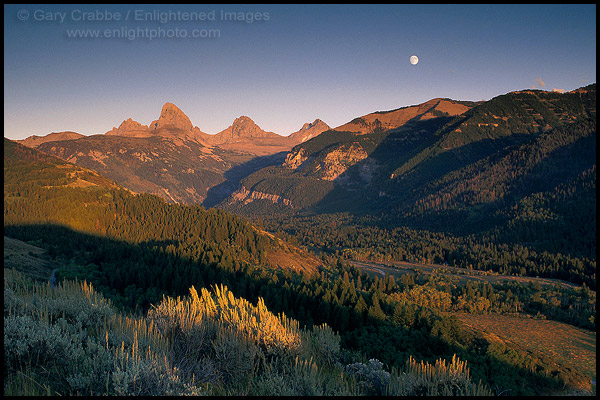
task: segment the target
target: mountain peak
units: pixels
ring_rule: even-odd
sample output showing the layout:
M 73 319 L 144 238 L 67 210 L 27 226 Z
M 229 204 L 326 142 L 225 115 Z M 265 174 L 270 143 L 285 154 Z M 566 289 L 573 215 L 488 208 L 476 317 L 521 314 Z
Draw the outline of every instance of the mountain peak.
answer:
M 111 131 L 106 132 L 106 135 L 131 136 L 144 136 L 148 135 L 148 126 L 143 125 L 136 121 L 131 118 L 129 118 L 121 123 L 118 128 L 114 126 Z
M 227 143 L 236 142 L 245 139 L 255 137 L 263 137 L 275 134 L 266 132 L 259 127 L 252 119 L 247 116 L 242 115 L 234 120 L 234 122 L 229 127 L 215 135 L 214 140 L 217 143 Z
M 118 129 L 121 131 L 130 130 L 146 130 L 147 126 L 143 125 L 138 122 L 133 120 L 132 118 L 128 118 L 128 119 L 122 122 Z
M 316 126 L 320 124 L 324 124 L 324 122 L 319 119 L 315 119 L 312 123 L 306 123 L 302 126 L 301 130 L 307 130 Z
M 234 127 L 245 126 L 243 127 L 250 126 L 256 126 L 258 127 L 254 121 L 250 118 L 247 116 L 243 115 L 235 119 L 232 125 Z
M 294 132 L 288 136 L 290 139 L 296 143 L 301 143 L 306 141 L 316 136 L 325 131 L 331 129 L 326 123 L 321 120 L 317 118 L 311 123 L 305 123 L 299 131 Z
M 150 123 L 150 129 L 154 130 L 165 129 L 173 129 L 189 131 L 193 128 L 193 126 L 188 116 L 173 103 L 168 102 L 163 105 L 159 119 Z

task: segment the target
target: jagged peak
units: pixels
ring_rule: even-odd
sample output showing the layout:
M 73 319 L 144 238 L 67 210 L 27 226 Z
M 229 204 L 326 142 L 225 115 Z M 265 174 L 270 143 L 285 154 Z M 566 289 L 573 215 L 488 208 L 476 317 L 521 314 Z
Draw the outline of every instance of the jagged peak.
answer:
M 180 113 L 185 115 L 181 109 L 174 104 L 170 102 L 166 102 L 163 106 L 161 110 L 161 115 L 162 115 L 169 112 L 173 112 Z
M 232 126 L 249 125 L 257 125 L 250 117 L 243 115 L 234 120 Z
M 190 130 L 194 127 L 188 116 L 179 108 L 174 104 L 167 101 L 162 107 L 160 116 L 158 120 L 152 122 L 150 126 L 152 129 L 157 130 L 163 128 L 172 128 L 186 130 Z
M 331 129 L 326 123 L 321 120 L 317 118 L 311 123 L 304 123 L 301 129 L 295 132 L 291 133 L 288 137 L 293 141 L 297 143 L 301 143 L 310 139 L 318 135 L 324 131 Z
M 319 125 L 323 124 L 327 126 L 328 125 L 321 120 L 317 118 L 311 123 L 306 123 L 302 126 L 301 130 L 307 130 L 316 126 Z
M 123 121 L 120 125 L 118 129 L 120 130 L 127 129 L 147 129 L 147 126 L 143 125 L 140 123 L 132 119 L 133 118 L 127 118 L 129 119 Z

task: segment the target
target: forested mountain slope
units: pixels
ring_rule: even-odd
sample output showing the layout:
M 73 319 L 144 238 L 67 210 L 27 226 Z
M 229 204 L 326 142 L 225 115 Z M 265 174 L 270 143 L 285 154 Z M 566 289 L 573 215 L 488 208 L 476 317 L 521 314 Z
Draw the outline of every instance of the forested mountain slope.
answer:
M 4 138 L 4 227 L 38 224 L 52 224 L 131 243 L 146 243 L 168 248 L 169 243 L 185 243 L 190 256 L 198 257 L 202 254 L 203 260 L 209 263 L 221 261 L 233 266 L 242 263 L 262 264 L 276 268 L 291 268 L 312 273 L 321 264 L 316 258 L 284 243 L 238 217 L 218 210 L 206 210 L 200 206 L 186 206 L 170 204 L 155 196 L 146 194 L 135 195 L 95 172 L 72 164 Z
M 568 93 L 560 93 L 531 90 L 508 93 L 476 104 L 458 116 L 438 114 L 427 119 L 411 120 L 394 130 L 355 133 L 328 131 L 295 147 L 282 165 L 265 168 L 243 179 L 239 190 L 219 206 L 225 209 L 270 221 L 272 230 L 281 229 L 300 238 L 303 243 L 333 252 L 339 251 L 355 257 L 427 260 L 519 274 L 543 274 L 595 286 L 596 220 L 596 88 L 594 84 Z M 316 224 L 322 228 L 318 238 L 312 233 Z M 329 221 L 335 221 L 336 229 L 328 230 Z M 350 237 L 343 232 L 353 231 Z
M 317 137 L 294 147 L 283 165 L 256 172 L 241 182 L 244 188 L 278 196 L 289 199 L 290 209 L 297 210 L 317 205 L 316 210 L 329 209 L 360 211 L 383 210 L 426 204 L 431 194 L 444 190 L 448 195 L 437 196 L 434 211 L 446 210 L 450 198 L 464 197 L 465 187 L 474 192 L 485 192 L 476 200 L 466 198 L 465 207 L 480 203 L 489 203 L 503 197 L 507 187 L 517 186 L 516 198 L 540 188 L 522 189 L 526 184 L 518 179 L 531 173 L 534 167 L 542 168 L 549 179 L 544 189 L 553 188 L 559 180 L 563 182 L 592 166 L 595 160 L 592 144 L 595 139 L 596 97 L 595 84 L 580 90 L 562 94 L 553 92 L 533 91 L 514 92 L 475 104 L 471 108 L 461 105 L 463 112 L 456 116 L 439 111 L 426 118 L 414 117 L 391 129 L 375 129 L 365 132 L 326 131 Z M 305 195 L 309 200 L 289 190 L 288 180 L 302 184 L 302 180 L 310 181 L 314 187 L 313 193 Z M 455 187 L 455 181 L 484 174 L 478 182 L 463 182 L 460 189 Z M 570 171 L 564 171 L 564 160 L 571 156 L 576 165 L 570 165 Z M 248 213 L 260 210 L 249 201 Z M 351 206 L 343 204 L 342 200 L 350 198 L 359 202 L 347 201 Z

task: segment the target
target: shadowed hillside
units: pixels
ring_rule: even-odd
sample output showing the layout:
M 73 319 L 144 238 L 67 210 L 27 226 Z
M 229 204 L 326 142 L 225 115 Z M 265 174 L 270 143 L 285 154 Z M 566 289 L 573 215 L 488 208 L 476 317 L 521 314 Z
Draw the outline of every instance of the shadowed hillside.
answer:
M 283 164 L 259 170 L 241 181 L 239 190 L 218 206 L 237 213 L 263 219 L 270 230 L 290 233 L 306 246 L 357 259 L 434 262 L 521 275 L 543 276 L 569 280 L 595 287 L 596 231 L 595 225 L 596 135 L 596 89 L 594 85 L 566 93 L 527 91 L 509 93 L 484 102 L 470 104 L 470 109 L 455 117 L 439 114 L 426 119 L 411 120 L 392 130 L 355 134 L 348 132 L 328 131 L 294 148 Z M 317 225 L 321 228 L 318 235 L 313 230 Z
M 215 258 L 225 260 L 229 263 L 261 263 L 274 268 L 292 268 L 313 273 L 321 263 L 315 257 L 263 233 L 242 219 L 218 210 L 207 210 L 199 206 L 185 206 L 168 204 L 158 197 L 144 194 L 135 196 L 93 171 L 85 169 L 5 139 L 4 176 L 4 225 L 8 226 L 26 223 L 44 223 L 61 224 L 80 231 L 93 233 L 131 242 L 154 240 L 164 241 L 183 240 L 198 251 L 203 249 L 207 262 L 214 262 Z

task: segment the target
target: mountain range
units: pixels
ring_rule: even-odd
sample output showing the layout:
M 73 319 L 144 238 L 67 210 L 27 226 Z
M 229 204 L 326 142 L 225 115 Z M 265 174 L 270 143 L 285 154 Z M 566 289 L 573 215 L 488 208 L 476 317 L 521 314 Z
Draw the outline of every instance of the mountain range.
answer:
M 330 127 L 318 119 L 286 137 L 262 130 L 253 120 L 246 116 L 239 117 L 227 128 L 214 135 L 205 133 L 192 123 L 185 113 L 172 103 L 165 103 L 158 119 L 147 125 L 128 119 L 104 134 L 86 136 L 75 132 L 55 132 L 42 137 L 32 136 L 18 142 L 84 167 L 93 169 L 135 192 L 156 194 L 168 201 L 179 203 L 215 203 L 231 193 L 236 187 L 236 181 L 247 174 L 265 166 L 281 162 L 284 153 L 290 150 L 293 146 L 319 134 Z
M 192 124 L 188 116 L 174 104 L 167 102 L 162 108 L 159 118 L 148 125 L 144 125 L 130 118 L 104 134 L 88 136 L 71 131 L 54 132 L 42 137 L 35 135 L 17 142 L 82 166 L 94 169 L 132 191 L 156 194 L 168 201 L 180 203 L 202 203 L 208 206 L 214 205 L 226 198 L 239 188 L 239 181 L 251 173 L 268 166 L 274 166 L 295 161 L 285 158 L 293 147 L 306 142 L 331 129 L 326 123 L 319 119 L 306 123 L 297 131 L 285 136 L 262 130 L 249 116 L 240 116 L 227 128 L 213 135 L 205 133 Z M 434 99 L 420 105 L 407 107 L 385 112 L 376 112 L 355 119 L 333 130 L 348 131 L 358 134 L 367 134 L 397 128 L 404 125 L 445 115 L 457 115 L 469 109 L 475 103 L 453 101 L 446 99 Z M 329 162 L 340 171 L 352 160 L 333 158 Z M 362 155 L 348 154 L 349 159 L 354 159 Z M 331 176 L 338 176 L 339 172 L 331 171 Z
M 264 131 L 247 116 L 238 117 L 229 127 L 214 135 L 204 133 L 173 103 L 165 103 L 157 120 L 146 126 L 130 119 L 102 135 L 83 136 L 73 132 L 52 133 L 44 137 L 33 136 L 19 142 L 78 165 L 93 169 L 133 191 L 157 194 L 168 201 L 216 206 L 245 215 L 267 215 L 306 212 L 337 212 L 368 213 L 444 226 L 460 219 L 462 226 L 479 225 L 481 220 L 492 221 L 506 215 L 525 198 L 536 193 L 549 193 L 560 185 L 569 185 L 595 168 L 595 106 L 596 84 L 565 93 L 528 90 L 512 92 L 479 102 L 435 98 L 422 104 L 366 114 L 333 129 L 318 119 L 286 137 Z
M 247 214 L 271 214 L 274 208 L 266 202 L 275 202 L 281 212 L 314 211 L 383 212 L 387 215 L 417 216 L 422 217 L 429 213 L 439 220 L 440 213 L 459 215 L 474 207 L 497 211 L 536 191 L 549 190 L 595 166 L 595 84 L 566 93 L 527 90 L 508 93 L 484 102 L 463 102 L 446 99 L 434 99 L 420 105 L 366 115 L 295 146 L 281 165 L 264 168 L 243 179 L 237 192 L 222 204 L 225 208 Z

